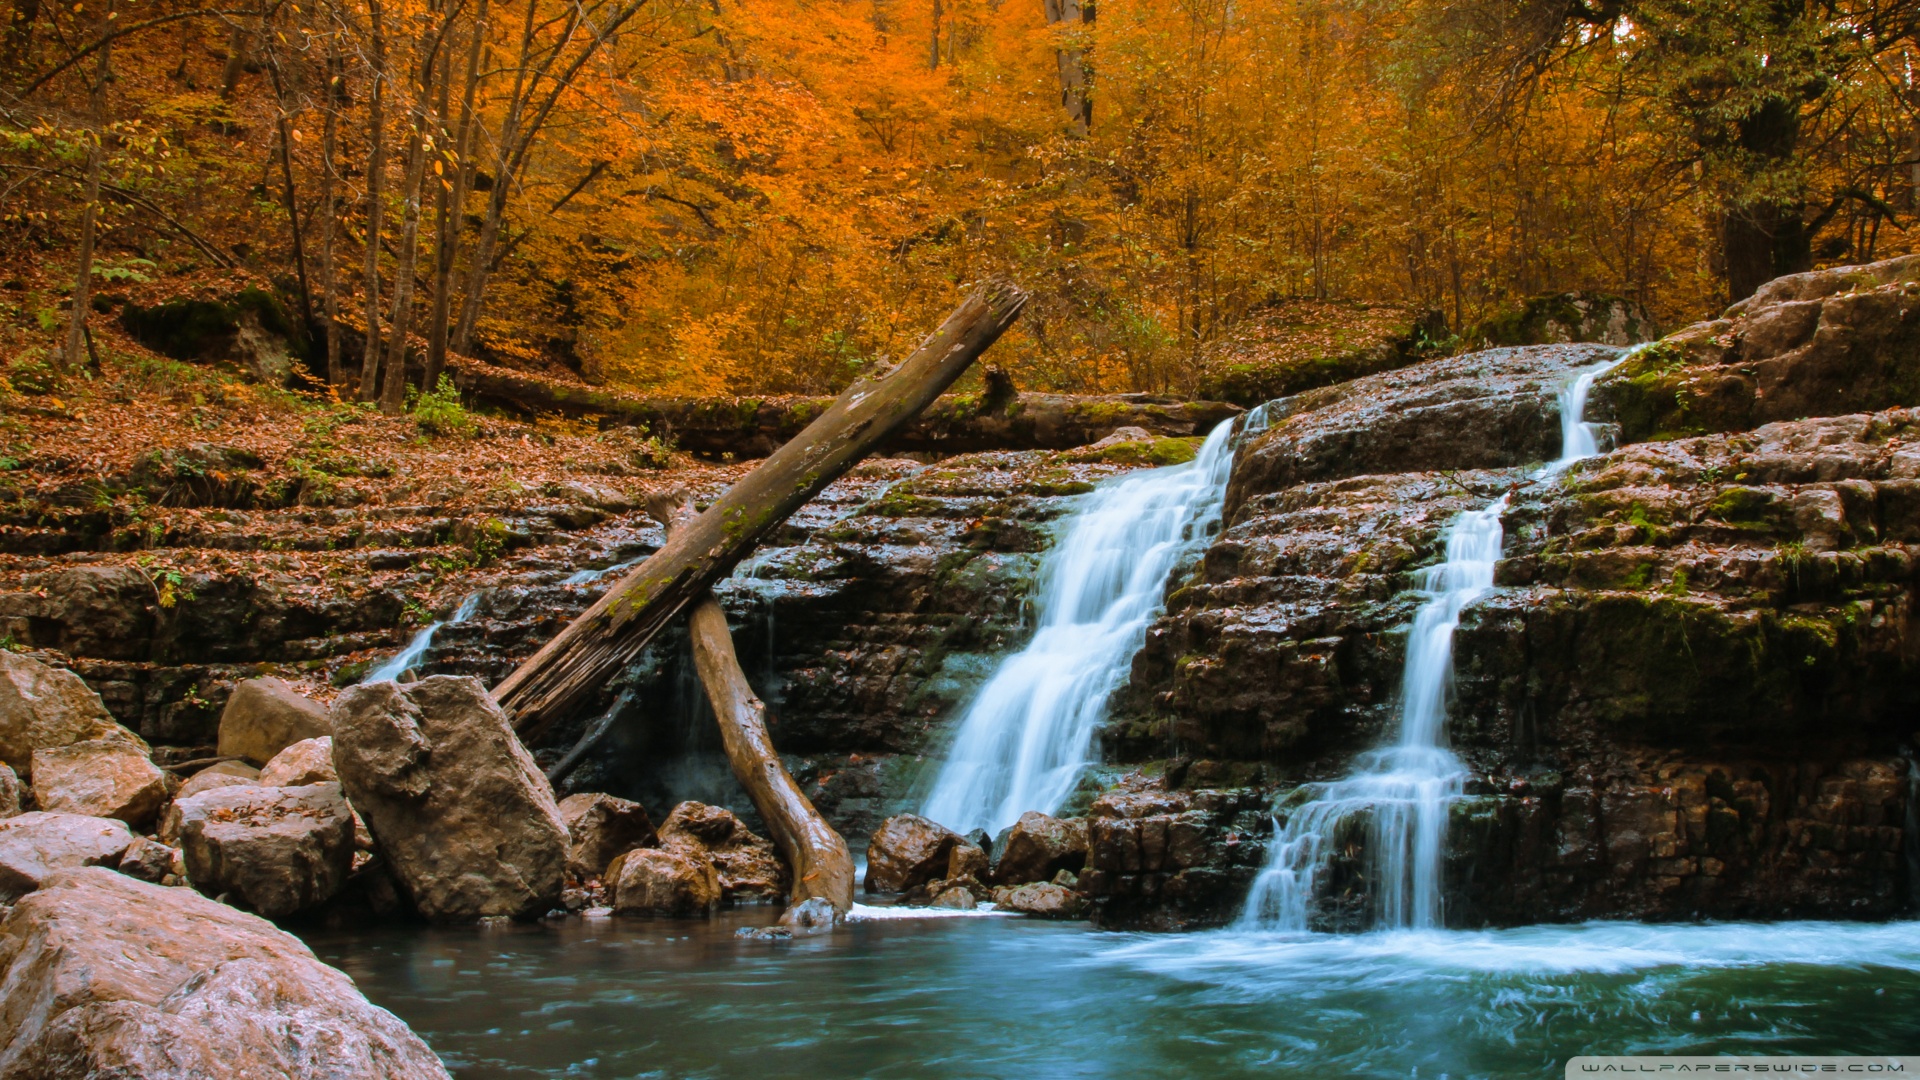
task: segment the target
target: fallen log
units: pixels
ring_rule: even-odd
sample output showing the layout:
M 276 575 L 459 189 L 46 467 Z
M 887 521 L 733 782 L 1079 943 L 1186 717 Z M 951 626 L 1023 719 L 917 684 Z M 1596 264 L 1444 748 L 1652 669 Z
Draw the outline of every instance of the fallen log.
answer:
M 620 672 L 669 621 L 751 551 L 759 540 L 937 398 L 1017 317 L 1028 297 L 1009 282 L 991 281 L 978 286 L 918 349 L 888 373 L 854 383 L 821 415 L 723 495 L 499 684 L 492 693 L 525 738 L 534 738 Z
M 825 899 L 843 916 L 853 904 L 855 873 L 850 851 L 843 838 L 825 821 L 786 770 L 773 745 L 767 722 L 768 710 L 750 686 L 739 663 L 724 610 L 708 588 L 692 603 L 688 623 L 693 660 L 717 721 L 731 769 L 753 803 L 792 874 L 790 901 L 794 906 L 814 897 Z M 694 518 L 690 503 L 674 508 L 670 502 L 653 501 L 648 512 L 668 528 L 669 536 Z
M 1235 404 L 1150 394 L 1079 395 L 1018 392 L 1002 377 L 979 394 L 945 394 L 877 448 L 882 452 L 952 454 L 1008 450 L 1061 450 L 1092 444 L 1124 427 L 1138 427 L 1157 437 L 1203 437 L 1218 423 L 1243 411 Z M 827 408 L 832 399 L 804 396 L 683 399 L 651 397 L 551 379 L 463 359 L 449 361 L 458 387 L 472 397 L 530 415 L 557 413 L 577 418 L 595 418 L 607 425 L 638 425 L 687 452 L 710 458 L 731 454 L 738 459 L 764 457 L 795 436 Z

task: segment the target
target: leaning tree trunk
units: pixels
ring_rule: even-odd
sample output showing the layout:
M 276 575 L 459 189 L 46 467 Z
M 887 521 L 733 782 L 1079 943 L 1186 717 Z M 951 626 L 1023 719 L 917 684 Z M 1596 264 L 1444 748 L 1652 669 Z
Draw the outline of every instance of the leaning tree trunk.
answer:
M 789 902 L 796 905 L 812 898 L 826 899 L 841 915 L 850 911 L 854 895 L 854 866 L 846 841 L 825 821 L 783 765 L 773 745 L 767 722 L 768 710 L 749 685 L 737 657 L 724 609 L 708 588 L 694 598 L 688 623 L 694 663 L 716 718 L 731 768 L 765 823 L 793 875 Z M 673 533 L 694 519 L 690 502 L 674 510 L 669 499 L 652 504 L 648 511 Z
M 496 687 L 493 697 L 515 716 L 515 728 L 532 738 L 600 688 L 632 660 L 662 627 L 751 551 L 759 540 L 927 406 L 1012 324 L 1026 302 L 1026 294 L 1008 282 L 991 281 L 978 286 L 913 354 L 887 374 L 851 385 L 826 412 L 734 486 Z

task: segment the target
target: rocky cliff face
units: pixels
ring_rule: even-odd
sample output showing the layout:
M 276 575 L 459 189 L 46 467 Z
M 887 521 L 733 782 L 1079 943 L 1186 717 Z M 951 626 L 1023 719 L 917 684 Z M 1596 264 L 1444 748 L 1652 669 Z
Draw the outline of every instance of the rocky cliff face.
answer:
M 1452 742 L 1475 773 L 1450 829 L 1448 920 L 1466 925 L 1593 917 L 1888 916 L 1910 903 L 1910 746 L 1915 734 L 1914 548 L 1920 538 L 1920 321 L 1909 262 L 1778 283 L 1726 315 L 1631 356 L 1595 387 L 1588 418 L 1612 425 L 1621 447 L 1548 480 L 1531 473 L 1560 449 L 1558 389 L 1569 373 L 1622 352 L 1599 344 L 1501 349 L 1435 360 L 1282 399 L 1240 449 L 1221 534 L 1169 591 L 1103 738 L 1108 762 L 1076 806 L 1094 803 L 1084 888 L 1106 924 L 1175 927 L 1222 922 L 1234 913 L 1297 784 L 1335 777 L 1391 727 L 1417 570 L 1438 561 L 1451 519 L 1509 493 L 1500 590 L 1470 610 L 1457 636 Z M 495 488 L 411 482 L 394 495 L 332 508 L 264 500 L 238 467 L 182 484 L 177 497 L 201 508 L 160 538 L 179 581 L 116 545 L 79 491 L 47 490 L 5 523 L 0 619 L 15 645 L 53 651 L 99 690 L 117 717 L 157 744 L 204 746 L 232 681 L 264 673 L 345 686 L 438 617 L 421 669 L 495 681 L 597 596 L 618 570 L 662 539 L 635 507 L 642 485 L 613 476 Z M 722 588 L 746 669 L 776 713 L 773 733 L 810 797 L 848 835 L 860 838 L 911 798 L 971 690 L 1023 635 L 1038 560 L 1076 496 L 1106 477 L 1190 456 L 1191 440 L 1147 437 L 1089 449 L 870 461 L 808 508 Z M 562 788 L 635 797 L 658 819 L 683 798 L 749 809 L 730 779 L 679 640 L 660 641 L 596 707 L 621 710 L 612 732 Z M 670 477 L 711 498 L 741 467 L 699 465 Z M 533 749 L 542 766 L 556 761 L 593 718 L 584 715 Z M 1133 801 L 1091 797 L 1131 769 Z M 1351 885 L 1363 866 L 1358 849 L 1332 875 Z M 1330 901 L 1323 922 L 1345 926 L 1354 912 Z

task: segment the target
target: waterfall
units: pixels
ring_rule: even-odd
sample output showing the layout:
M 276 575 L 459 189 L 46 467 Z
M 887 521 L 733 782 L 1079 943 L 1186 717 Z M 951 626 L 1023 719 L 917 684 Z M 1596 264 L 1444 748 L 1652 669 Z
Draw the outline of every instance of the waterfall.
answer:
M 957 831 L 1000 830 L 1028 811 L 1054 812 L 1069 797 L 1092 758 L 1094 735 L 1111 693 L 1124 681 L 1150 621 L 1159 612 L 1170 573 L 1217 525 L 1232 464 L 1234 421 L 1216 427 L 1191 463 L 1136 473 L 1102 485 L 1087 497 L 1041 565 L 1035 636 L 1021 651 L 1003 661 L 966 710 L 954 742 L 920 813 Z
M 1465 608 L 1491 592 L 1503 541 L 1502 517 L 1509 499 L 1505 493 L 1482 509 L 1463 512 L 1448 529 L 1444 562 L 1418 572 L 1416 584 L 1424 600 L 1412 622 L 1399 697 L 1399 729 L 1394 744 L 1362 754 L 1347 778 L 1301 789 L 1310 799 L 1276 825 L 1266 865 L 1256 879 L 1240 918 L 1241 927 L 1307 931 L 1319 880 L 1345 835 L 1365 819 L 1374 925 L 1384 928 L 1425 929 L 1441 926 L 1441 892 L 1447 817 L 1467 775 L 1464 765 L 1446 746 L 1445 723 L 1453 676 L 1453 636 Z M 1563 451 L 1558 458 L 1533 474 L 1535 480 L 1557 476 L 1575 462 L 1598 453 L 1598 433 L 1583 418 L 1587 396 L 1596 378 L 1625 356 L 1579 370 L 1559 391 Z
M 446 621 L 435 621 L 418 631 L 401 651 L 370 670 L 361 680 L 362 684 L 388 680 L 397 681 L 409 670 L 416 668 L 430 645 L 436 632 L 445 625 L 463 623 L 477 612 L 483 593 L 475 592 L 465 597 Z

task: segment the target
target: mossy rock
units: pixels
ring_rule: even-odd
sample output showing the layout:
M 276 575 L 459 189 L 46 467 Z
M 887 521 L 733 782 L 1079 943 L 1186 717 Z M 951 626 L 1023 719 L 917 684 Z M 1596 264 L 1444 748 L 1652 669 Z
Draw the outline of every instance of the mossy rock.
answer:
M 1405 366 L 1451 351 L 1455 342 L 1439 312 L 1353 302 L 1294 300 L 1279 302 L 1251 316 L 1208 348 L 1196 389 L 1199 397 L 1247 406 Z
M 283 386 L 291 375 L 293 359 L 307 353 L 307 335 L 279 297 L 269 291 L 250 287 L 225 300 L 181 297 L 148 307 L 129 302 L 122 311 L 121 324 L 137 342 L 174 359 L 198 362 L 228 360 L 244 363 L 262 381 Z
M 1650 315 L 1640 303 L 1617 295 L 1573 291 L 1531 297 L 1482 321 L 1464 335 L 1467 341 L 1483 348 L 1587 342 L 1626 346 L 1656 340 L 1661 336 Z
M 1123 441 L 1102 446 L 1088 447 L 1066 452 L 1067 459 L 1075 462 L 1157 467 L 1185 464 L 1195 458 L 1203 439 L 1162 437 L 1150 439 Z

